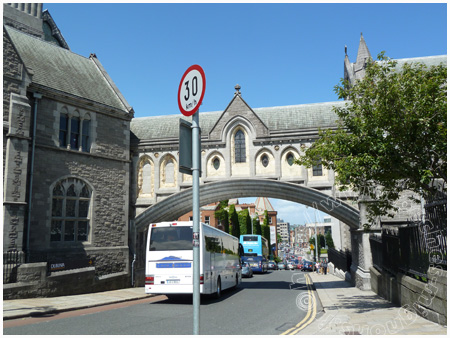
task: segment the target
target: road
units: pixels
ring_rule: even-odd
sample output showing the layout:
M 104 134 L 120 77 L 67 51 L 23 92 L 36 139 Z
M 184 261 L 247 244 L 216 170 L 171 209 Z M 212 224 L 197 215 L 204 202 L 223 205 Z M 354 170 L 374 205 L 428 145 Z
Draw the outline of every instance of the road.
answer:
M 202 297 L 200 311 L 200 334 L 214 335 L 221 334 L 235 335 L 240 334 L 276 335 L 284 333 L 293 333 L 290 329 L 302 321 L 307 314 L 308 291 L 304 274 L 298 271 L 286 271 L 270 271 L 265 274 L 255 274 L 253 278 L 245 278 L 237 289 L 224 292 L 220 300 L 216 300 L 210 297 Z M 26 334 L 41 335 L 56 334 L 87 335 L 97 334 L 140 335 L 144 334 L 155 335 L 180 335 L 193 333 L 192 300 L 186 299 L 168 300 L 164 295 L 152 298 L 94 309 L 76 311 L 43 318 L 32 318 L 15 321 L 14 328 L 11 321 L 4 322 L 3 335 L 19 335 Z

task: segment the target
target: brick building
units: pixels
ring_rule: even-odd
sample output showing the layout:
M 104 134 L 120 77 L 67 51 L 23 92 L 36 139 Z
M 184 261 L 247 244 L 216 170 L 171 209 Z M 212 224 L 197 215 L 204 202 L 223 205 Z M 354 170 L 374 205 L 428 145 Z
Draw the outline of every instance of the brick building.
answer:
M 274 210 L 270 202 L 267 198 L 257 198 L 256 203 L 246 204 L 240 204 L 238 199 L 233 199 L 229 200 L 229 205 L 234 205 L 237 212 L 247 209 L 249 210 L 249 214 L 252 219 L 257 217 L 262 225 L 265 217 L 264 211 L 267 210 L 269 219 L 269 226 L 274 226 L 276 231 L 277 222 L 276 221 L 277 211 Z M 216 202 L 200 207 L 200 222 L 202 222 L 210 225 L 223 231 L 223 225 L 215 217 L 215 213 L 219 207 L 219 202 Z M 179 218 L 178 217 L 178 221 L 192 221 L 193 217 L 193 211 L 187 213 Z

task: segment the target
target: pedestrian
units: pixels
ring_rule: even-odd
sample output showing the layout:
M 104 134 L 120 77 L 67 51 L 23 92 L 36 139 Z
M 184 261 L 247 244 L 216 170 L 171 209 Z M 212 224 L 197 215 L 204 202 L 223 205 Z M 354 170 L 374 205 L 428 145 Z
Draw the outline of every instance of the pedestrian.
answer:
M 320 264 L 320 274 L 323 274 L 323 261 L 321 261 Z
M 315 265 L 316 273 L 319 273 L 319 269 L 320 267 L 319 262 L 316 262 Z
M 327 260 L 324 260 L 323 267 L 325 276 L 327 273 Z

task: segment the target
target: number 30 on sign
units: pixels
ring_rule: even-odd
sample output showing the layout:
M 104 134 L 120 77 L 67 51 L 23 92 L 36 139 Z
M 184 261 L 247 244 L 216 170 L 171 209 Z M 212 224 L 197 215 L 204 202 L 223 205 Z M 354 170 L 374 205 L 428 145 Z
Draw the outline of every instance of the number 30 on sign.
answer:
M 186 116 L 190 116 L 194 114 L 198 109 L 203 99 L 205 92 L 206 83 L 205 78 L 205 74 L 202 68 L 198 65 L 193 65 L 188 68 L 181 79 L 178 91 L 178 102 L 179 108 L 182 114 Z

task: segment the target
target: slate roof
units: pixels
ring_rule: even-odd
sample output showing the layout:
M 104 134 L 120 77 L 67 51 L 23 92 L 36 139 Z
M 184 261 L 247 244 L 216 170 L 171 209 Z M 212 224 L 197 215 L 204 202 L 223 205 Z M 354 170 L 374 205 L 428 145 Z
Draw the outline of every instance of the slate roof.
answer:
M 107 75 L 102 73 L 103 67 L 90 58 L 83 57 L 68 50 L 27 34 L 8 26 L 4 26 L 22 60 L 27 68 L 32 70 L 34 74 L 32 80 L 33 83 L 81 98 L 82 98 L 122 110 L 129 111 L 130 107 L 124 99 L 119 97 L 120 93 Z
M 336 126 L 337 116 L 332 110 L 332 106 L 340 106 L 344 104 L 343 100 L 331 102 L 260 108 L 254 108 L 253 110 L 268 127 L 271 132 L 276 131 L 280 132 L 290 130 L 314 128 L 323 128 Z M 172 138 L 177 138 L 179 131 L 178 126 L 180 117 L 191 122 L 191 117 L 185 117 L 180 114 L 174 115 L 134 118 L 131 122 L 131 131 L 138 139 L 145 140 Z M 200 112 L 199 118 L 202 135 L 207 135 L 221 115 L 222 111 L 216 112 Z
M 332 110 L 332 106 L 341 106 L 345 104 L 344 100 L 331 102 L 284 106 L 260 108 L 253 108 L 253 110 L 266 125 L 271 133 L 292 130 L 318 128 L 323 128 L 336 126 L 337 116 Z M 131 131 L 138 139 L 145 140 L 151 140 L 169 138 L 178 138 L 179 128 L 178 126 L 180 117 L 191 122 L 191 117 L 185 117 L 180 114 L 175 115 L 135 118 L 131 121 Z M 410 63 L 421 62 L 428 66 L 435 65 L 442 63 L 447 64 L 447 55 L 433 56 L 401 59 L 397 59 L 397 70 L 406 62 Z M 223 112 L 219 111 L 217 112 L 210 112 L 200 113 L 200 125 L 203 135 L 208 134 Z
M 422 63 L 426 65 L 427 67 L 432 66 L 436 66 L 442 63 L 447 66 L 447 55 L 439 55 L 437 56 L 420 57 L 412 58 L 396 59 L 394 60 L 398 62 L 396 69 L 399 69 L 403 64 L 408 63 Z

